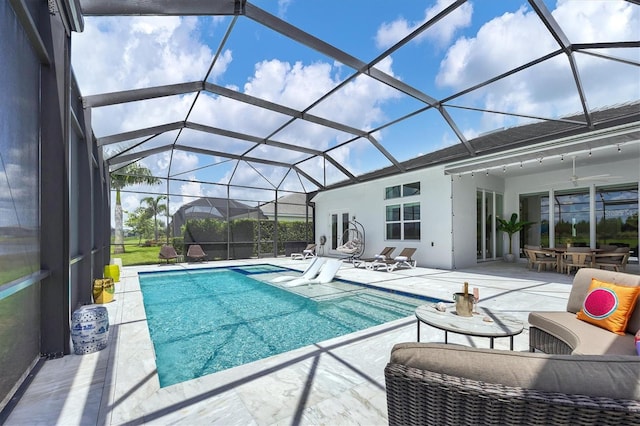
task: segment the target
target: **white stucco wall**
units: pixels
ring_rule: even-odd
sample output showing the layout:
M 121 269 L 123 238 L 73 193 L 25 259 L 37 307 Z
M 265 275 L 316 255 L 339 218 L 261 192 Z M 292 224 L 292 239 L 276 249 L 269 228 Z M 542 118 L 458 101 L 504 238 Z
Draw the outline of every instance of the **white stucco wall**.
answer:
M 491 175 L 487 176 L 483 173 L 476 173 L 473 177 L 469 174 L 460 176 L 451 176 L 453 187 L 453 234 L 454 256 L 454 267 L 459 268 L 468 267 L 477 263 L 477 191 L 482 189 L 502 194 L 504 193 L 504 182 L 502 178 Z M 504 237 L 499 234 L 499 238 Z
M 376 181 L 363 183 L 319 193 L 314 199 L 316 211 L 316 234 L 318 240 L 322 235 L 331 236 L 330 214 L 347 212 L 365 227 L 366 239 L 365 257 L 370 257 L 376 254 L 386 246 L 396 246 L 396 256 L 404 247 L 417 247 L 415 258 L 420 266 L 450 269 L 452 265 L 452 247 L 451 230 L 452 226 L 451 205 L 451 178 L 444 175 L 443 167 L 435 167 L 429 169 L 405 173 Z M 421 241 L 409 240 L 405 241 L 385 240 L 385 205 L 419 201 L 421 208 Z M 420 195 L 389 200 L 384 199 L 385 187 L 410 183 L 420 181 L 421 185 Z M 328 242 L 325 248 L 325 255 L 340 255 L 340 253 L 329 251 L 330 245 Z
M 386 246 L 396 246 L 396 256 L 404 247 L 417 247 L 416 257 L 420 266 L 449 269 L 467 267 L 477 264 L 477 191 L 482 189 L 502 194 L 504 198 L 503 216 L 508 218 L 514 212 L 519 212 L 519 197 L 524 194 L 548 194 L 549 189 L 553 187 L 554 191 L 571 190 L 577 188 L 569 180 L 571 176 L 571 162 L 566 160 L 567 167 L 563 170 L 539 173 L 533 167 L 530 174 L 516 177 L 493 173 L 488 176 L 481 172 L 470 174 L 446 176 L 443 167 L 439 166 L 319 193 L 314 199 L 316 210 L 316 230 L 317 240 L 322 235 L 329 237 L 331 233 L 330 214 L 335 213 L 348 213 L 364 226 L 366 234 L 366 246 L 365 257 L 371 257 Z M 421 205 L 421 241 L 385 241 L 385 205 L 401 203 L 419 201 Z M 577 187 L 586 188 L 594 183 L 599 186 L 635 183 L 640 185 L 640 165 L 636 157 L 628 159 L 621 155 L 620 159 L 608 164 L 583 165 L 577 169 L 577 176 L 588 176 L 609 173 L 618 177 L 606 182 L 581 181 Z M 385 187 L 409 183 L 421 181 L 421 195 L 391 200 L 384 200 Z M 508 252 L 508 237 L 502 233 L 496 236 L 502 240 L 504 251 Z M 330 243 L 326 243 L 325 255 L 344 256 L 339 253 L 330 251 Z M 512 244 L 517 249 L 520 244 L 517 233 Z

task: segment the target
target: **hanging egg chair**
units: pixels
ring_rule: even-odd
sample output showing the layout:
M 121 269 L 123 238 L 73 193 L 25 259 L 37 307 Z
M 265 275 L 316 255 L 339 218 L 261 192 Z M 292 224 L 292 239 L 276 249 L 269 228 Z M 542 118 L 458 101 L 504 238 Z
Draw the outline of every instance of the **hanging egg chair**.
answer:
M 348 255 L 345 261 L 352 262 L 356 259 L 360 258 L 364 253 L 365 249 L 365 238 L 364 229 L 362 225 L 354 219 L 350 223 L 351 226 L 346 230 L 344 232 L 341 240 L 343 244 L 337 247 L 335 251 Z

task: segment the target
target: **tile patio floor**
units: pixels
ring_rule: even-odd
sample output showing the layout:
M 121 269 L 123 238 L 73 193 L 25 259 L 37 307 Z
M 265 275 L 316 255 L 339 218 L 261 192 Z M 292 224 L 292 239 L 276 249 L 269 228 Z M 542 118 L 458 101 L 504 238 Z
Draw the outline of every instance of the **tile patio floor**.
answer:
M 8 418 L 6 425 L 163 425 L 168 424 L 265 425 L 387 425 L 383 371 L 394 343 L 416 340 L 416 322 L 413 316 L 255 362 L 160 389 L 155 367 L 154 354 L 147 327 L 137 272 L 200 267 L 202 263 L 124 268 L 120 284 L 116 286 L 115 301 L 107 305 L 110 321 L 109 347 L 99 352 L 82 356 L 70 355 L 46 362 Z M 399 270 L 392 273 L 357 269 L 346 263 L 339 271 L 337 277 L 449 300 L 453 292 L 460 291 L 463 281 L 480 289 L 481 305 L 506 312 L 525 321 L 525 332 L 515 337 L 515 350 L 528 351 L 527 313 L 532 310 L 564 310 L 572 277 L 553 272 L 530 272 L 523 263 L 511 264 L 493 262 L 462 270 L 444 270 L 421 268 Z M 269 263 L 303 270 L 307 261 L 295 261 L 285 258 L 239 261 L 205 262 L 204 266 L 219 266 L 260 263 Z M 473 338 L 449 333 L 449 342 L 488 348 L 488 338 Z M 421 341 L 443 342 L 443 332 L 423 325 Z M 496 339 L 496 349 L 508 349 L 509 339 Z M 629 265 L 628 272 L 638 273 L 638 265 Z

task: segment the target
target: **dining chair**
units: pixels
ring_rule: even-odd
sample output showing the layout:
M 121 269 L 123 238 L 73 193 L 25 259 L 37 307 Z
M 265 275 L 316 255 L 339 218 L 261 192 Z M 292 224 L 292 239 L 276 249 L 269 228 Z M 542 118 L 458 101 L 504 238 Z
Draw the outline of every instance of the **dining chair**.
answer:
M 612 251 L 608 251 L 595 254 L 594 266 L 601 269 L 611 268 L 617 272 L 624 271 L 630 255 L 629 247 L 618 247 Z
M 567 247 L 566 251 L 562 255 L 562 268 L 566 268 L 567 275 L 570 275 L 571 271 L 575 268 L 577 272 L 577 270 L 584 267 L 588 267 L 592 266 L 592 249 L 588 247 Z

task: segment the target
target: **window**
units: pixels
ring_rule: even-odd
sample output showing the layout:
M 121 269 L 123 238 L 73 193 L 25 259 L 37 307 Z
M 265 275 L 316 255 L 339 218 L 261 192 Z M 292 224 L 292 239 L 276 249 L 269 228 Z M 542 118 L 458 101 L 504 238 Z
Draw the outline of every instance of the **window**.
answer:
M 396 185 L 398 186 L 394 186 L 385 188 L 385 199 L 401 198 L 401 189 L 400 185 Z
M 414 182 L 408 184 L 398 185 L 387 187 L 385 189 L 385 199 L 391 199 L 403 197 L 407 197 L 421 194 L 420 193 L 420 182 Z
M 420 226 L 420 203 L 407 203 L 402 205 L 398 204 L 390 205 L 386 206 L 386 240 L 419 240 L 421 235 Z
M 420 194 L 420 182 L 413 182 L 415 183 L 411 183 L 403 185 L 403 197 L 418 195 Z
M 390 240 L 393 239 L 401 240 L 401 232 L 400 209 L 400 205 L 391 205 L 386 207 L 386 239 Z
M 420 240 L 420 203 L 408 203 L 403 206 L 403 214 L 404 224 L 403 222 L 404 238 L 406 240 Z

